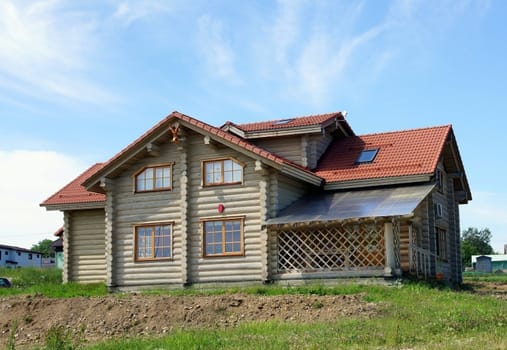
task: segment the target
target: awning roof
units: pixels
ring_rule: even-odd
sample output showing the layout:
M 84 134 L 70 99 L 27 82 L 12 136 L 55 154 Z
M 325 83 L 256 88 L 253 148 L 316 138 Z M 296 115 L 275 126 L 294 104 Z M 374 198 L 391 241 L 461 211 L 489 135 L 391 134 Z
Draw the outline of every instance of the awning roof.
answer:
M 332 193 L 326 192 L 305 196 L 287 208 L 282 211 L 278 217 L 267 220 L 267 225 L 299 223 L 300 222 L 327 221 L 333 221 L 357 218 L 367 218 L 380 217 L 403 216 L 412 214 L 421 201 L 430 193 L 435 184 L 424 184 L 422 185 L 408 186 L 368 190 L 361 190 L 342 192 L 336 192 Z

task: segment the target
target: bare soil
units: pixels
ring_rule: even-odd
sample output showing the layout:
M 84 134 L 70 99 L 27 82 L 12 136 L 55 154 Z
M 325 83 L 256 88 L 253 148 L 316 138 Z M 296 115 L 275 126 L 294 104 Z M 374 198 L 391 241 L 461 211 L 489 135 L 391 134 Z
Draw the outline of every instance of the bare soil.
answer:
M 39 296 L 17 296 L 0 298 L 0 348 L 5 348 L 13 328 L 13 323 L 17 322 L 17 328 L 14 334 L 16 347 L 21 348 L 43 343 L 48 332 L 53 327 L 62 327 L 81 339 L 92 342 L 107 338 L 131 336 L 168 334 L 177 329 L 204 328 L 221 328 L 234 327 L 245 322 L 275 320 L 300 323 L 323 322 L 345 317 L 369 318 L 377 314 L 379 308 L 377 304 L 365 302 L 362 295 L 328 296 L 301 296 L 295 295 L 273 296 L 259 296 L 240 294 L 213 296 L 160 296 L 136 294 L 112 295 L 101 297 L 83 297 L 63 299 L 56 299 Z

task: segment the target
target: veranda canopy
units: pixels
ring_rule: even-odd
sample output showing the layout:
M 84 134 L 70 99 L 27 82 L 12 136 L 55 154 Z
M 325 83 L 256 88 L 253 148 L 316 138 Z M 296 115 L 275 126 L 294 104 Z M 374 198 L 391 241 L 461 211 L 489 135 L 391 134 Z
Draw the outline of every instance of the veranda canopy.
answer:
M 431 191 L 435 185 L 433 184 L 421 184 L 423 185 L 402 186 L 390 188 L 357 190 L 342 192 L 323 192 L 312 194 L 305 196 L 287 208 L 280 212 L 278 217 L 267 220 L 267 225 L 288 224 L 302 222 L 325 221 L 332 221 L 361 218 L 400 216 L 410 215 Z

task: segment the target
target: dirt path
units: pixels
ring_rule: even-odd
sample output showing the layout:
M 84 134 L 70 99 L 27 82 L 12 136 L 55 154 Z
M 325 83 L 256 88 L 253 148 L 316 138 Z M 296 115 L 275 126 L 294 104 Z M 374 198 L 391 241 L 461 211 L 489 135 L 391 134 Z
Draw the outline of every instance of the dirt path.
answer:
M 299 323 L 334 320 L 340 317 L 372 317 L 377 313 L 378 305 L 363 301 L 363 295 L 333 296 L 257 296 L 238 294 L 215 296 L 156 296 L 131 294 L 127 296 L 113 295 L 103 297 L 83 298 L 53 299 L 37 296 L 0 297 L 0 349 L 7 344 L 13 323 L 18 322 L 15 337 L 16 346 L 27 346 L 43 343 L 48 330 L 53 327 L 62 326 L 89 341 L 93 341 L 118 336 L 161 335 L 169 333 L 175 329 L 196 328 L 218 328 L 233 327 L 244 322 L 275 320 Z

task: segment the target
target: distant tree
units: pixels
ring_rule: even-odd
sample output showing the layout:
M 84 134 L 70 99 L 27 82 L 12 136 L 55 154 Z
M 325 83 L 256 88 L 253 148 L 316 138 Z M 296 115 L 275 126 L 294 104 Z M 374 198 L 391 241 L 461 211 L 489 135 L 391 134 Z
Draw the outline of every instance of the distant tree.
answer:
M 42 253 L 43 257 L 54 257 L 54 251 L 51 246 L 53 242 L 51 239 L 45 239 L 41 241 L 31 247 L 31 250 L 36 251 Z
M 485 228 L 478 230 L 477 228 L 469 227 L 468 229 L 462 232 L 461 242 L 462 262 L 463 266 L 471 266 L 471 255 L 484 255 L 493 254 L 493 249 L 490 244 L 491 239 L 492 235 L 489 229 Z

